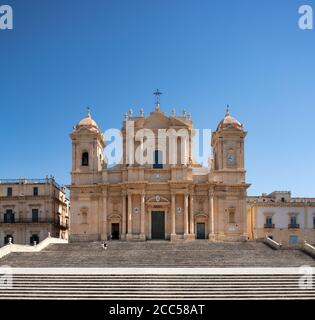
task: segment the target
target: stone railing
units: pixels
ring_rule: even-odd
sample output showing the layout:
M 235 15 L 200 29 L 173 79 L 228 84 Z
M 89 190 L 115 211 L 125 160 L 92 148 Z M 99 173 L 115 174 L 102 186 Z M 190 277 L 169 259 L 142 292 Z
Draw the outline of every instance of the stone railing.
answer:
M 13 244 L 11 242 L 0 249 L 0 259 L 5 256 L 13 252 L 38 252 L 42 250 L 46 247 L 51 244 L 68 243 L 68 240 L 57 238 L 52 237 L 48 236 L 48 237 L 38 244 L 35 243 L 33 246 L 29 245 L 25 245 Z
M 306 252 L 307 253 L 313 257 L 315 258 L 315 247 L 305 241 L 302 242 L 302 248 L 301 246 L 302 251 Z
M 267 236 L 264 239 L 264 243 L 268 245 L 272 248 L 276 250 L 281 249 L 282 245 L 281 242 L 279 243 L 272 239 Z

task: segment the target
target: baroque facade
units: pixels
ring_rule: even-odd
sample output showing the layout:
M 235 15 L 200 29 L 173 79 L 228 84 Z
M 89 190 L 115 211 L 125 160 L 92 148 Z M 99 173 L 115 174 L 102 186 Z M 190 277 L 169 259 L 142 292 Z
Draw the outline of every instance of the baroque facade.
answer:
M 49 235 L 64 239 L 68 239 L 69 227 L 69 201 L 66 196 L 65 192 L 65 188 L 58 185 L 53 178 L 46 177 L 45 179 L 30 179 L 22 178 L 14 180 L 10 179 L 4 179 L 0 180 L 0 247 L 10 242 L 20 244 L 31 244 L 38 243 L 43 240 Z
M 91 241 L 111 239 L 133 240 L 168 239 L 172 241 L 201 239 L 218 240 L 233 240 L 240 241 L 248 239 L 247 216 L 247 184 L 245 179 L 244 154 L 244 141 L 247 133 L 240 122 L 231 116 L 228 110 L 210 140 L 213 151 L 210 169 L 205 172 L 201 166 L 193 161 L 190 153 L 193 131 L 193 122 L 185 111 L 179 116 L 173 111 L 170 117 L 160 110 L 160 105 L 157 101 L 154 111 L 146 117 L 141 109 L 140 116 L 126 115 L 122 128 L 123 152 L 123 159 L 119 164 L 109 167 L 103 155 L 105 144 L 103 134 L 89 113 L 74 128 L 71 134 L 72 148 L 71 197 L 71 241 Z M 132 137 L 134 149 L 128 150 L 128 125 L 132 121 L 135 137 L 141 129 L 151 129 L 157 142 L 159 129 L 189 132 L 188 136 L 175 138 L 177 160 L 173 162 L 169 161 L 171 155 L 169 143 L 165 143 L 162 150 L 158 141 L 152 151 L 153 163 L 132 163 L 126 160 L 137 147 L 143 147 L 144 141 Z

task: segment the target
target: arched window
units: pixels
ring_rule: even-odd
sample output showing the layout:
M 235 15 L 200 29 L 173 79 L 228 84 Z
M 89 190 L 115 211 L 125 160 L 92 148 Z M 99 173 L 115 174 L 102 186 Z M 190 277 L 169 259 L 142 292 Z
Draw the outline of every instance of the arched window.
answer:
M 159 150 L 155 150 L 154 153 L 154 161 L 153 168 L 163 168 L 162 153 L 163 152 Z
M 89 164 L 89 156 L 88 152 L 83 152 L 82 154 L 81 165 L 84 166 L 88 166 Z

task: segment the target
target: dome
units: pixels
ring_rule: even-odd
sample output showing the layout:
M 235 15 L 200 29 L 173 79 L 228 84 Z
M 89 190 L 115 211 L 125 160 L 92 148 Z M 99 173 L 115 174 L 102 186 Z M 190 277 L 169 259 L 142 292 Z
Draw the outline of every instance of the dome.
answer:
M 88 113 L 85 118 L 84 118 L 79 122 L 77 126 L 80 126 L 93 127 L 98 129 L 98 125 L 97 124 L 92 118 L 90 112 L 88 112 Z
M 227 110 L 224 118 L 219 124 L 217 129 L 221 129 L 225 128 L 230 127 L 238 129 L 243 129 L 243 125 L 236 119 L 231 116 L 229 111 L 229 107 L 227 107 Z

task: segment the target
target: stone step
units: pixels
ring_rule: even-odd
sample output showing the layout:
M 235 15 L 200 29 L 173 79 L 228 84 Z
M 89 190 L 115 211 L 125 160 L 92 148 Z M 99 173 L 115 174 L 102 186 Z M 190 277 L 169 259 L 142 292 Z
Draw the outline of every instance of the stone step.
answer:
M 202 275 L 196 274 L 192 275 L 178 274 L 171 275 L 161 274 L 152 275 L 140 274 L 135 275 L 131 274 L 115 275 L 106 274 L 98 275 L 89 274 L 79 275 L 73 274 L 69 275 L 65 274 L 13 274 L 13 287 L 9 289 L 0 289 L 0 299 L 7 299 L 315 299 L 315 286 L 306 289 L 299 287 L 300 274 L 274 274 L 266 275 L 258 274 Z
M 274 250 L 262 243 L 258 242 L 215 242 L 201 241 L 173 243 L 168 241 L 129 242 L 119 241 L 109 241 L 107 250 L 102 249 L 100 242 L 86 243 L 55 244 L 48 247 L 44 251 L 33 253 L 13 253 L 0 260 L 0 264 L 15 267 L 121 267 L 242 267 L 298 267 L 304 265 L 315 266 L 315 260 L 311 257 L 299 250 Z

